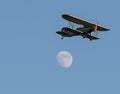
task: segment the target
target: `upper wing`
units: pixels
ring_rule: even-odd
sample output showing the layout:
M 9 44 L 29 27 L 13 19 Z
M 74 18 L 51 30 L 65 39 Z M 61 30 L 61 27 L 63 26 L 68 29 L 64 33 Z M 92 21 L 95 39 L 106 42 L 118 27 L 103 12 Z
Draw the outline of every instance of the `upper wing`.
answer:
M 79 30 L 77 30 L 67 27 L 63 28 L 67 31 L 69 31 L 79 35 L 84 36 L 83 32 Z M 88 35 L 85 37 L 88 38 L 91 40 L 96 40 L 100 38 L 94 36 Z
M 88 27 L 90 26 L 97 25 L 93 23 L 86 20 L 85 20 L 78 18 L 75 17 L 70 15 L 64 14 L 63 13 L 62 18 L 63 18 L 67 20 L 77 24 L 81 24 L 86 27 Z M 105 27 L 98 25 L 97 26 L 97 30 L 100 31 L 108 31 L 109 29 Z

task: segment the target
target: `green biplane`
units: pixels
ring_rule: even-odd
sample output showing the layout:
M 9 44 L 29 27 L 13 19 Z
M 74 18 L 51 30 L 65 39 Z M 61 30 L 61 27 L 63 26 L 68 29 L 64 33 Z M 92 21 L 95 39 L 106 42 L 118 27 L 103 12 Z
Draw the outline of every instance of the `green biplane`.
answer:
M 56 33 L 62 36 L 61 40 L 62 39 L 65 37 L 80 36 L 84 37 L 82 38 L 87 38 L 91 40 L 95 40 L 100 39 L 98 37 L 91 35 L 92 32 L 103 31 L 107 31 L 111 30 L 107 28 L 99 25 L 97 24 L 95 24 L 91 22 L 89 22 L 85 20 L 78 18 L 75 17 L 67 14 L 63 14 L 62 17 L 64 19 L 69 21 L 70 22 L 75 23 L 81 26 L 79 27 L 74 29 L 73 26 L 69 27 L 64 27 L 60 30 L 62 31 L 57 31 Z

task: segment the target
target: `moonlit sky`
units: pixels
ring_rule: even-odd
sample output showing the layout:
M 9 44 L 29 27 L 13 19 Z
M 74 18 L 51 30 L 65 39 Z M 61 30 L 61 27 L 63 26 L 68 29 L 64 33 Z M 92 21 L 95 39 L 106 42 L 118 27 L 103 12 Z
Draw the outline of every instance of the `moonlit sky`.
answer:
M 69 1 L 65 0 L 7 0 L 0 0 L 0 94 L 120 94 L 120 32 L 120 11 L 119 13 L 120 5 L 120 0 L 73 0 Z M 99 24 L 107 27 L 112 30 L 108 32 L 103 32 L 98 35 L 101 39 L 96 41 L 92 41 L 92 42 L 87 39 L 83 39 L 80 37 L 65 38 L 64 40 L 61 40 L 61 37 L 54 32 L 60 30 L 64 26 L 68 26 L 68 22 L 62 19 L 61 16 L 62 13 L 70 14 L 74 16 L 82 18 Z M 57 62 L 56 57 L 57 53 L 62 50 L 65 50 L 70 52 L 72 54 L 74 61 L 71 67 L 67 69 L 60 67 Z

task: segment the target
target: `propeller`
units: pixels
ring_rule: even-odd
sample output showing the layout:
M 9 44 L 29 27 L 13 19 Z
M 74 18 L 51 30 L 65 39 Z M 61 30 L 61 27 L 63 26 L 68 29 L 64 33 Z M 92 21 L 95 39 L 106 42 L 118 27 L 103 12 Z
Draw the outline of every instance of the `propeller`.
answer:
M 98 25 L 96 23 L 94 28 L 95 36 L 99 35 L 98 34 L 97 29 L 98 29 Z
M 96 32 L 98 27 L 98 25 L 96 23 L 94 30 L 94 32 Z

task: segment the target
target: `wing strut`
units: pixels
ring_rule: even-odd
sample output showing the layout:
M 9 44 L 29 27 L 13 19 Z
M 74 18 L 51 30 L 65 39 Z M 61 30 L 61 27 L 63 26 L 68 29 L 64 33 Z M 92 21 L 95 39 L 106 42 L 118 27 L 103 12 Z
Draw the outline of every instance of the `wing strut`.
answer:
M 74 28 L 74 23 L 69 21 L 68 22 L 68 26 L 72 28 Z

